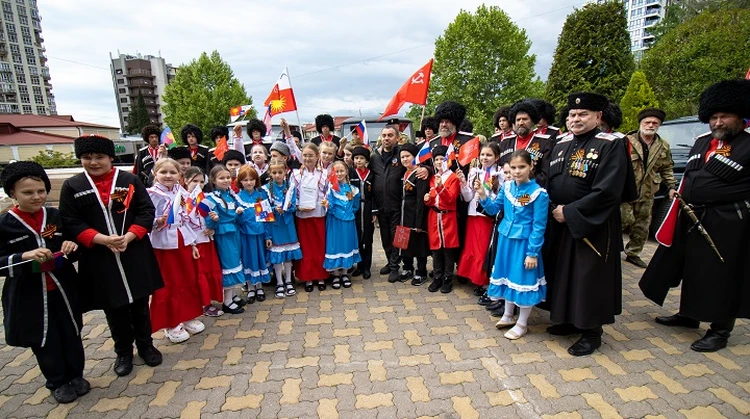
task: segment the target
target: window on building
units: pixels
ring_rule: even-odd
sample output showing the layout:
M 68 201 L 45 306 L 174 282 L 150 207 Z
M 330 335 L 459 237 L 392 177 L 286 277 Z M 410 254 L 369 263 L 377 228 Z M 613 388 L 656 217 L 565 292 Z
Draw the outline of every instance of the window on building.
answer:
M 28 94 L 28 87 L 25 85 L 20 85 L 19 88 L 19 93 L 22 94 Z
M 30 67 L 29 70 L 32 75 L 38 75 L 38 71 L 36 67 Z
M 16 74 L 16 79 L 17 83 L 26 83 L 26 79 L 24 74 Z
M 14 33 L 8 33 L 8 41 L 11 42 L 18 42 L 18 39 L 16 34 Z
M 41 87 L 35 86 L 33 86 L 33 93 L 36 95 L 40 95 L 42 94 L 42 90 Z
M 122 103 L 127 103 L 128 101 L 128 99 L 126 98 L 121 98 L 120 101 Z
M 20 54 L 12 54 L 12 58 L 14 63 L 18 63 L 19 64 L 23 63 L 22 58 Z
M 20 53 L 20 49 L 18 45 L 12 44 L 11 43 L 10 48 L 11 53 Z
M 27 56 L 27 64 L 32 65 L 36 65 L 36 58 L 33 56 Z
M 13 13 L 11 12 L 4 11 L 3 14 L 5 20 L 9 21 L 13 21 Z
M 34 42 L 32 37 L 30 36 L 23 36 L 22 39 L 24 44 L 29 45 L 34 45 Z
M 126 93 L 126 89 L 125 88 L 122 88 L 118 89 L 118 90 L 120 94 L 124 94 Z
M 47 113 L 46 108 L 43 106 L 37 106 L 37 113 L 39 114 L 46 115 Z
M 5 12 L 12 12 L 12 7 L 10 3 L 3 1 L 2 4 L 2 10 Z
M 44 96 L 42 95 L 34 95 L 34 97 L 35 103 L 39 104 L 43 104 L 44 102 Z
M 116 72 L 116 74 L 121 75 L 123 74 L 123 70 L 121 69 L 117 69 Z
M 30 105 L 23 105 L 23 113 L 29 114 L 32 113 L 32 106 Z
M 28 27 L 23 26 L 22 25 L 21 30 L 22 35 L 30 36 L 31 35 L 30 30 Z
M 124 79 L 118 79 L 117 82 L 117 84 L 124 84 Z
M 25 47 L 24 50 L 26 54 L 27 55 L 31 55 L 31 56 L 35 55 L 35 49 L 32 47 Z
M 0 73 L 0 81 L 7 82 L 13 81 L 12 80 L 12 75 L 7 73 Z
M 30 103 L 30 96 L 27 94 L 21 94 L 20 97 L 21 102 L 24 103 Z
M 14 24 L 9 22 L 6 22 L 6 31 L 9 33 L 16 33 L 16 28 Z
M 17 0 L 15 1 L 19 4 L 25 4 L 25 1 L 23 0 Z
M 28 25 L 28 18 L 25 16 L 19 16 L 19 23 L 23 25 Z
M 129 112 L 129 107 L 122 107 L 122 112 Z
M 31 78 L 31 83 L 33 84 L 40 85 L 40 78 L 37 76 L 32 75 Z

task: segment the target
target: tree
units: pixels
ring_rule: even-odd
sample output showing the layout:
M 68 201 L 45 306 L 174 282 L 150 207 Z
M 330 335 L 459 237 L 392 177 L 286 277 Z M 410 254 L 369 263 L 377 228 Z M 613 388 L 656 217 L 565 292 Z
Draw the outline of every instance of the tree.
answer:
M 636 130 L 639 126 L 637 116 L 640 111 L 646 108 L 658 107 L 659 104 L 652 89 L 649 84 L 644 73 L 640 71 L 635 71 L 632 76 L 626 91 L 620 103 L 620 107 L 623 114 L 623 122 L 619 131 L 626 132 Z
M 693 18 L 704 11 L 713 12 L 721 9 L 742 8 L 750 8 L 750 0 L 681 0 L 676 2 L 672 2 L 666 7 L 665 16 L 661 21 L 648 30 L 655 36 L 655 42 L 657 42 L 670 31 L 679 25 Z
M 588 4 L 568 15 L 559 38 L 546 86 L 546 98 L 558 107 L 565 105 L 569 93 L 579 91 L 592 91 L 605 95 L 612 101 L 619 102 L 623 95 L 634 68 L 634 61 L 630 49 L 630 38 L 627 28 L 626 10 L 620 2 L 611 1 L 600 4 Z
M 647 76 L 659 102 L 666 112 L 669 119 L 684 116 L 697 114 L 699 94 L 709 85 L 722 80 L 744 77 L 750 65 L 750 57 L 747 53 L 750 48 L 750 26 L 746 22 L 750 21 L 750 9 L 732 9 L 713 12 L 703 12 L 694 18 L 678 26 L 667 34 L 646 52 L 641 63 L 641 69 Z
M 467 109 L 467 118 L 471 119 L 476 133 L 494 133 L 492 118 L 496 109 L 525 97 L 542 95 L 543 85 L 534 72 L 536 56 L 528 53 L 531 43 L 524 30 L 519 29 L 499 7 L 481 5 L 473 14 L 462 9 L 455 19 L 435 42 L 434 61 L 426 115 L 431 114 L 439 103 L 448 100 L 453 100 L 465 105 Z M 418 124 L 421 113 L 421 106 L 413 106 L 407 114 Z
M 210 56 L 206 52 L 202 53 L 198 59 L 192 61 L 188 64 L 180 66 L 174 79 L 165 88 L 163 99 L 165 103 L 163 107 L 165 115 L 165 121 L 176 133 L 184 125 L 190 123 L 197 125 L 207 134 L 212 127 L 225 125 L 229 120 L 229 112 L 231 107 L 235 106 L 252 104 L 252 98 L 248 96 L 243 85 L 235 78 L 229 65 L 224 62 L 217 51 L 213 51 Z M 250 116 L 256 116 L 253 109 Z
M 141 130 L 147 125 L 151 123 L 145 103 L 144 98 L 140 92 L 137 97 L 136 105 L 132 107 L 129 114 L 128 113 L 126 132 L 132 135 L 140 134 Z

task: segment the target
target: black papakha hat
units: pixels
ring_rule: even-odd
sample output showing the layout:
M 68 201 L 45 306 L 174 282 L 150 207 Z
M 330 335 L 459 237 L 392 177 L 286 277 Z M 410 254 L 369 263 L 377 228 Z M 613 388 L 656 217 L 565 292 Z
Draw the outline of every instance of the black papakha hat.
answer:
M 504 117 L 505 118 L 510 122 L 509 116 L 510 106 L 503 106 L 498 109 L 495 113 L 493 117 L 493 127 L 500 129 L 499 128 L 500 118 Z
M 108 138 L 97 135 L 90 135 L 76 138 L 74 141 L 74 148 L 76 157 L 80 159 L 82 155 L 90 153 L 98 153 L 107 155 L 110 157 L 115 158 L 115 151 L 114 142 Z
M 361 156 L 365 158 L 369 163 L 370 159 L 370 152 L 367 148 L 360 146 L 358 146 L 353 149 L 352 154 L 352 159 L 357 156 Z
M 712 115 L 717 112 L 723 112 L 735 114 L 742 118 L 750 117 L 750 80 L 744 80 L 737 79 L 721 81 L 712 85 L 702 92 L 699 99 L 699 108 L 698 115 L 701 122 L 708 123 Z
M 449 120 L 457 128 L 460 126 L 466 115 L 466 109 L 464 105 L 454 101 L 445 101 L 436 107 L 434 116 L 439 124 L 442 120 Z
M 663 123 L 666 117 L 666 113 L 662 110 L 658 108 L 647 108 L 640 111 L 637 116 L 638 122 L 640 123 L 642 119 L 649 117 L 654 117 L 658 118 Z
M 266 125 L 261 121 L 256 118 L 253 118 L 248 120 L 246 127 L 246 131 L 249 137 L 252 138 L 252 131 L 259 131 L 262 138 L 266 135 Z
M 604 111 L 610 101 L 603 95 L 592 92 L 578 92 L 576 93 L 571 93 L 568 97 L 568 106 L 569 110 L 582 109 L 598 112 Z
M 149 124 L 149 125 L 144 126 L 141 133 L 143 141 L 147 143 L 148 145 L 149 139 L 148 141 L 149 136 L 153 134 L 157 135 L 157 137 L 160 137 L 162 131 L 158 126 L 153 124 Z
M 225 126 L 216 126 L 211 129 L 210 134 L 210 139 L 215 141 L 217 137 L 228 137 L 229 131 L 227 127 Z
M 180 134 L 183 143 L 187 145 L 188 144 L 187 139 L 188 135 L 192 133 L 196 138 L 198 144 L 201 144 L 203 139 L 203 133 L 201 129 L 197 126 L 192 124 L 187 124 L 182 127 Z
M 439 121 L 435 118 L 432 116 L 426 116 L 423 120 L 421 124 L 421 131 L 425 131 L 428 128 L 432 129 L 433 133 L 437 133 L 439 129 Z
M 175 160 L 186 159 L 191 159 L 191 154 L 189 148 L 186 146 L 180 146 L 168 149 L 167 153 L 168 157 Z
M 438 145 L 431 149 L 432 156 L 433 158 L 438 156 L 442 156 L 445 157 L 448 151 L 448 147 L 442 145 Z
M 315 119 L 316 129 L 318 132 L 322 132 L 322 126 L 328 126 L 330 131 L 334 131 L 335 127 L 334 126 L 334 121 L 331 115 L 325 114 L 320 114 L 322 115 L 317 115 Z
M 51 189 L 51 183 L 43 167 L 38 163 L 31 161 L 20 161 L 8 164 L 0 174 L 0 180 L 3 186 L 3 189 L 8 196 L 15 185 L 15 183 L 24 178 L 29 177 L 39 178 L 43 181 L 47 193 L 49 193 Z
M 611 101 L 604 110 L 602 114 L 602 120 L 613 130 L 619 128 L 623 121 L 623 116 L 622 111 L 619 105 Z M 639 121 L 641 119 L 639 114 Z
M 515 121 L 518 113 L 526 113 L 534 124 L 538 123 L 540 119 L 540 114 L 538 108 L 532 100 L 524 99 L 517 102 L 513 105 L 508 113 L 508 119 L 511 125 L 515 125 Z
M 222 164 L 226 165 L 227 162 L 232 160 L 236 160 L 242 163 L 242 164 L 246 163 L 246 159 L 244 154 L 236 150 L 232 149 L 226 151 L 222 159 Z

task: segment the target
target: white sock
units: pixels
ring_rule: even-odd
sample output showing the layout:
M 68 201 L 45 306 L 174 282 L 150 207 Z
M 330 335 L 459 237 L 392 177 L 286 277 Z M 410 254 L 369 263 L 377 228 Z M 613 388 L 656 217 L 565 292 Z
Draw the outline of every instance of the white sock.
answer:
M 274 264 L 273 266 L 276 278 L 277 286 L 279 285 L 283 285 L 282 269 L 283 265 L 283 264 L 279 263 L 281 264 Z
M 285 273 L 285 281 L 288 283 L 292 283 L 292 262 L 289 261 L 284 263 Z
M 224 294 L 224 304 L 227 306 L 231 306 L 233 303 L 234 290 L 231 288 L 226 288 L 223 290 Z
M 510 321 L 512 320 L 515 308 L 515 304 L 511 302 L 506 300 L 505 305 L 503 317 L 502 316 L 501 321 L 506 322 Z
M 521 326 L 526 327 L 532 310 L 532 307 L 520 307 L 520 312 L 517 324 Z

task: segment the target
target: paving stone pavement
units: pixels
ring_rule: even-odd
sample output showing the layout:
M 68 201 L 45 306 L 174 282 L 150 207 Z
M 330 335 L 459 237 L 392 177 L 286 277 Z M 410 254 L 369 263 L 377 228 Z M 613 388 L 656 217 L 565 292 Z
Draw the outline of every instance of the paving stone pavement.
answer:
M 530 333 L 515 342 L 505 339 L 483 307 L 478 306 L 470 285 L 458 285 L 452 294 L 429 293 L 426 288 L 403 283 L 390 284 L 376 273 L 370 281 L 355 277 L 353 288 L 306 293 L 300 288 L 297 297 L 278 300 L 272 298 L 249 306 L 245 314 L 203 319 L 207 330 L 182 344 L 173 345 L 155 333 L 156 343 L 165 356 L 163 365 L 149 369 L 137 358 L 132 375 L 118 379 L 113 371 L 113 344 L 102 312 L 87 313 L 82 334 L 87 357 L 85 376 L 93 384 L 91 393 L 66 406 L 54 403 L 30 350 L 0 345 L 0 417 L 97 418 L 231 418 L 238 417 L 363 418 L 429 417 L 452 418 L 680 418 L 747 417 L 750 413 L 750 328 L 746 320 L 739 320 L 727 349 L 711 354 L 693 353 L 688 345 L 705 331 L 663 327 L 653 322 L 655 316 L 675 312 L 679 293 L 671 293 L 664 309 L 645 299 L 636 285 L 642 270 L 624 262 L 623 312 L 614 325 L 606 326 L 603 347 L 591 357 L 573 358 L 565 350 L 575 340 L 547 335 L 548 313 L 535 309 L 530 320 Z M 382 249 L 375 256 L 375 271 L 386 262 Z M 652 242 L 646 248 L 647 257 L 655 250 Z

